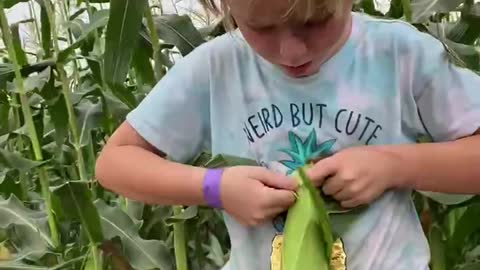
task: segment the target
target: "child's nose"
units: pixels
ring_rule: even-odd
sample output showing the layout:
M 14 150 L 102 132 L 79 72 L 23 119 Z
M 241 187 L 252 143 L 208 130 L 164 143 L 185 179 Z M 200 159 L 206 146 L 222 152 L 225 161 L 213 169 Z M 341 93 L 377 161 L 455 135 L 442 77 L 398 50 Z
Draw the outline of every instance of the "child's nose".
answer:
M 301 61 L 305 60 L 307 53 L 307 46 L 305 42 L 302 38 L 291 31 L 286 31 L 282 35 L 280 42 L 280 54 L 283 60 L 288 62 L 284 64 L 295 65 L 302 65 Z

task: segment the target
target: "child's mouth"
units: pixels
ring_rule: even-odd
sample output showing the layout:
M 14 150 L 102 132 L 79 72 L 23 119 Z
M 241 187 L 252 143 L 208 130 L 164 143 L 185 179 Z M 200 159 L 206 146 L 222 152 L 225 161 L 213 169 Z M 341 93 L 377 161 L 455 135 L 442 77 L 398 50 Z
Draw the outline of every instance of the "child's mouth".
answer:
M 310 75 L 308 72 L 312 64 L 312 61 L 310 61 L 298 66 L 294 66 L 282 65 L 281 66 L 285 71 L 288 75 L 295 77 L 301 77 Z

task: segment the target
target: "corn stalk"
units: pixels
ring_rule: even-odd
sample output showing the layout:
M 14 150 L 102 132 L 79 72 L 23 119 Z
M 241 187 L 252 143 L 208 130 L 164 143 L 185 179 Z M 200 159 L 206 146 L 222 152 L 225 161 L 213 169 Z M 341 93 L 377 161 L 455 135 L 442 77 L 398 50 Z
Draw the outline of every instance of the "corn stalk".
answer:
M 68 12 L 67 1 L 61 1 L 62 8 L 61 6 L 60 10 L 61 12 L 65 22 L 68 22 L 69 20 Z M 73 73 L 75 77 L 75 81 L 77 82 L 80 80 L 79 75 L 78 69 L 79 63 L 78 65 L 77 60 L 74 60 L 73 63 Z M 73 35 L 72 31 L 68 28 L 67 27 L 68 39 L 70 45 L 73 44 Z
M 38 44 L 41 44 L 42 40 L 41 42 L 40 30 L 37 19 L 35 14 L 35 10 L 33 5 L 31 1 L 28 2 L 29 8 L 29 12 L 31 17 L 34 18 L 34 23 L 35 29 L 34 33 L 35 32 Z
M 16 105 L 13 109 L 13 112 L 14 124 L 16 128 L 21 128 L 22 124 L 20 118 L 21 109 L 18 108 L 19 101 L 18 100 L 18 95 L 14 93 L 11 97 L 12 99 L 12 103 Z M 28 198 L 28 185 L 27 172 L 19 172 L 19 179 L 21 190 L 21 199 L 23 200 L 27 200 Z M 13 153 L 15 149 L 20 152 L 25 149 L 24 143 L 22 138 L 17 139 L 14 145 L 14 143 L 9 144 L 10 147 L 11 149 Z
M 155 69 L 155 78 L 158 82 L 164 74 L 163 73 L 161 69 L 162 65 L 162 64 L 159 59 L 159 54 L 161 53 L 160 48 L 159 38 L 155 26 L 151 9 L 152 8 L 148 6 L 146 9 L 145 13 L 145 17 L 147 22 L 147 26 L 150 34 L 150 37 L 152 45 L 154 62 L 155 66 L 154 71 Z
M 188 270 L 187 261 L 186 241 L 185 232 L 185 227 L 184 222 L 178 222 L 173 225 L 174 241 L 175 260 L 176 264 L 176 270 Z M 184 209 L 182 206 L 173 206 L 173 211 L 175 216 L 180 215 Z
M 78 167 L 81 181 L 88 181 L 88 177 L 86 171 L 85 162 L 81 146 L 80 136 L 77 125 L 77 122 L 73 106 L 70 95 L 69 83 L 65 69 L 63 63 L 57 61 L 57 69 L 60 79 L 62 83 L 62 94 L 64 95 L 68 116 L 69 127 L 72 135 L 74 146 L 76 153 L 78 161 Z M 51 27 L 51 32 L 53 36 L 53 41 L 55 57 L 59 55 L 60 51 L 58 40 L 58 33 L 56 27 L 56 21 L 55 16 L 51 2 L 49 0 L 45 0 L 44 3 L 47 12 Z
M 24 117 L 34 153 L 34 157 L 36 161 L 43 161 L 43 156 L 41 146 L 35 126 L 24 86 L 24 82 L 20 70 L 20 66 L 16 57 L 15 51 L 14 51 L 12 38 L 4 8 L 3 1 L 0 1 L 0 22 L 9 57 L 14 65 L 15 80 L 16 88 L 19 94 L 22 111 Z M 37 170 L 41 188 L 42 197 L 44 198 L 46 210 L 48 217 L 48 223 L 52 240 L 53 248 L 57 248 L 59 246 L 60 242 L 58 230 L 52 207 L 51 195 L 49 189 L 49 181 L 46 169 L 43 167 L 38 167 Z
M 62 85 L 62 92 L 65 101 L 68 114 L 68 118 L 69 126 L 72 137 L 78 163 L 78 168 L 80 176 L 80 180 L 84 182 L 88 182 L 88 178 L 84 156 L 82 151 L 81 138 L 78 130 L 77 121 L 70 95 L 69 83 L 63 62 L 57 61 L 57 69 Z M 56 21 L 53 7 L 50 0 L 44 0 L 44 4 L 47 12 L 51 27 L 51 32 L 53 36 L 53 45 L 55 58 L 59 55 L 60 51 L 56 26 Z M 87 234 L 90 244 L 91 253 L 93 261 L 93 269 L 101 269 L 98 247 L 93 239 Z

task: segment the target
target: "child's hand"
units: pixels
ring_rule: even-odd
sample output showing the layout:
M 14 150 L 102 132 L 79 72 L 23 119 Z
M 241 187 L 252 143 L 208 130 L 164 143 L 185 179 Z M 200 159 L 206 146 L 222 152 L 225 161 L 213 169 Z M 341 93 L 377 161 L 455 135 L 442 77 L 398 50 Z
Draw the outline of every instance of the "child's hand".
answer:
M 344 150 L 328 158 L 321 160 L 310 169 L 307 174 L 312 180 L 317 187 L 322 186 L 323 192 L 327 195 L 331 195 L 340 202 L 343 207 L 350 208 L 365 204 L 368 204 L 376 199 L 385 191 L 398 185 L 402 176 L 401 159 L 393 153 L 383 150 L 379 147 L 368 147 L 357 147 Z
M 225 210 L 237 220 L 247 226 L 256 226 L 274 217 L 285 210 L 294 203 L 295 199 L 294 192 L 296 188 L 296 182 L 292 179 L 286 176 L 272 172 L 263 167 L 245 166 L 238 166 L 225 169 L 221 184 L 221 199 Z

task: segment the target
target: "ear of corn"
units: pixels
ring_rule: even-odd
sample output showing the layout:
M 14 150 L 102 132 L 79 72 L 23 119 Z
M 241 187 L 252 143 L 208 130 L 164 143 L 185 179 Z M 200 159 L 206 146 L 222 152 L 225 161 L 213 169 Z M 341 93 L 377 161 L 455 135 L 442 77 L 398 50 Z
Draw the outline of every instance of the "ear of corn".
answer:
M 299 185 L 296 195 L 297 199 L 295 203 L 288 211 L 283 233 L 276 236 L 272 241 L 271 270 L 346 270 L 346 257 L 341 239 L 337 237 L 331 226 L 329 217 L 329 213 L 341 213 L 350 211 L 337 206 L 337 202 L 328 201 L 321 196 L 319 191 L 312 185 L 311 181 L 303 171 L 313 165 L 308 164 L 295 170 L 292 175 Z M 195 166 L 200 166 L 210 168 L 241 165 L 257 165 L 255 161 L 234 156 L 224 155 L 212 155 L 208 152 L 204 152 L 189 163 Z
M 345 269 L 345 255 L 343 251 L 343 244 L 339 239 L 335 240 L 336 239 L 329 220 L 328 211 L 323 200 L 318 191 L 311 183 L 303 170 L 311 165 L 307 165 L 296 170 L 293 174 L 294 179 L 298 180 L 299 187 L 297 193 L 297 201 L 288 211 L 287 217 L 284 229 L 282 248 L 282 270 L 338 270 Z M 331 255 L 334 250 L 335 254 Z

